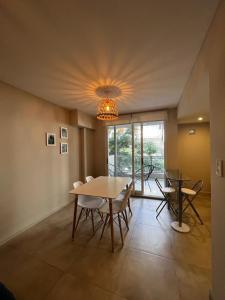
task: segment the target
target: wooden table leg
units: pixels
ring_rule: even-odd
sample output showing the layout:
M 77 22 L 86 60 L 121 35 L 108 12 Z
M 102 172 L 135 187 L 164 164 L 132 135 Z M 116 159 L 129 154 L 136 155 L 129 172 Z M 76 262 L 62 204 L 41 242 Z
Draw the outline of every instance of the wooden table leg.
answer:
M 113 218 L 112 203 L 112 199 L 109 199 L 109 210 L 110 214 L 109 212 L 110 219 L 111 235 L 112 251 L 113 253 L 114 251 L 114 229 Z
M 74 212 L 73 221 L 72 236 L 72 240 L 74 240 L 75 230 L 76 221 L 77 213 L 77 207 L 78 199 L 78 195 L 75 195 L 74 206 Z

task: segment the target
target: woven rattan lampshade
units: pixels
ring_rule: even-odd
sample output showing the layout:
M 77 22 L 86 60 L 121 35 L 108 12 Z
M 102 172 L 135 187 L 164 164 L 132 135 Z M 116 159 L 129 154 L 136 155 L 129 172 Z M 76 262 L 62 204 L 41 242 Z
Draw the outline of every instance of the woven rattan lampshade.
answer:
M 116 103 L 115 100 L 114 100 L 107 98 L 102 100 L 101 100 L 98 105 L 97 112 L 97 119 L 102 120 L 114 120 L 118 118 L 118 108 Z

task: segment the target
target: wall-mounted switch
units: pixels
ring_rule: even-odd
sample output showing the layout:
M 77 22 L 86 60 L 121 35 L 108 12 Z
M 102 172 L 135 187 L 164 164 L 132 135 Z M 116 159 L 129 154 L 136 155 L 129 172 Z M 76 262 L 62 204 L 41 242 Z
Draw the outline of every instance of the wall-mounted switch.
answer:
M 223 177 L 223 160 L 218 160 L 217 158 L 216 163 L 216 175 L 220 177 Z

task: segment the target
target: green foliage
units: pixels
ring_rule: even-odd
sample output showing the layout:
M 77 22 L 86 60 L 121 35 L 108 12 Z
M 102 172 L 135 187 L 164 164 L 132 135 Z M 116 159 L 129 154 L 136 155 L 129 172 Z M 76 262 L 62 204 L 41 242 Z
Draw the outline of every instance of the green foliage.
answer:
M 127 172 L 131 172 L 132 164 L 132 133 L 131 128 L 117 128 L 117 157 L 117 175 L 123 176 Z M 152 155 L 160 151 L 155 143 L 149 140 L 145 140 L 143 146 L 143 151 L 145 155 L 144 162 L 147 165 L 152 164 L 155 166 L 155 170 L 159 171 L 163 171 L 164 165 L 162 156 L 156 156 Z M 135 170 L 137 167 L 141 168 L 141 161 L 138 157 L 140 158 L 141 154 L 141 144 L 136 143 L 137 139 L 135 136 L 135 158 L 137 158 L 137 162 L 135 164 Z M 115 155 L 115 147 L 114 134 L 110 134 L 108 142 L 109 150 L 109 155 Z
M 122 153 L 131 153 L 132 151 L 131 147 L 132 143 L 132 133 L 130 128 L 127 128 L 126 130 L 120 133 L 120 132 L 118 129 L 117 136 L 117 152 Z M 113 135 L 109 137 L 109 142 L 108 140 L 109 146 L 109 154 L 111 155 L 115 154 L 115 148 L 114 135 Z
M 157 146 L 153 143 L 150 141 L 148 141 L 144 143 L 143 148 L 145 154 L 151 155 L 157 153 Z
M 114 155 L 115 153 L 115 148 L 114 137 L 110 137 L 108 143 L 109 151 L 109 155 Z

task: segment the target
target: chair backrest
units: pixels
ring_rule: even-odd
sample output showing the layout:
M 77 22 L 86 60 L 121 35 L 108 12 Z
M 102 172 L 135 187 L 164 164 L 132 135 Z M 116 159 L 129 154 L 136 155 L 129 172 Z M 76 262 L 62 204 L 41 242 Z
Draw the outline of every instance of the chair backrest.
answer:
M 148 174 L 146 179 L 150 179 L 149 178 L 153 172 L 155 168 L 155 166 L 153 165 L 148 165 Z
M 162 192 L 162 186 L 158 179 L 159 178 L 155 178 L 155 181 L 157 185 L 161 192 Z
M 193 185 L 192 190 L 194 190 L 196 193 L 196 195 L 202 190 L 203 186 L 203 180 L 199 180 Z
M 167 173 L 165 170 L 164 174 L 166 182 L 166 184 L 170 187 L 174 187 L 175 189 L 178 185 L 179 184 L 175 181 L 177 180 L 173 180 L 169 178 Z
M 133 189 L 133 183 L 132 181 L 125 193 L 123 200 L 121 201 L 121 205 L 120 210 L 123 211 L 127 206 L 128 200 L 130 197 L 131 193 Z
M 164 197 L 165 198 L 167 198 L 166 194 L 163 192 L 162 188 L 163 188 L 159 180 L 157 179 L 159 178 L 155 178 L 155 181 L 160 191 Z
M 83 185 L 83 182 L 79 181 L 75 182 L 73 184 L 74 189 L 78 188 L 79 186 Z
M 145 165 L 143 166 L 143 170 L 144 180 L 148 180 L 151 175 L 153 172 L 155 168 L 155 166 L 150 164 L 151 165 Z M 137 176 L 138 174 L 141 175 L 142 171 L 142 169 L 141 168 L 139 169 L 135 172 Z
M 87 183 L 93 180 L 95 178 L 92 176 L 88 176 L 85 178 Z

